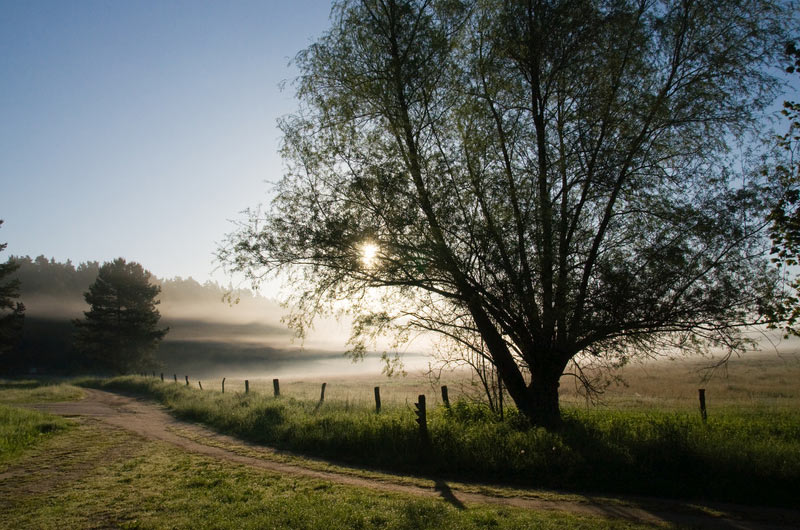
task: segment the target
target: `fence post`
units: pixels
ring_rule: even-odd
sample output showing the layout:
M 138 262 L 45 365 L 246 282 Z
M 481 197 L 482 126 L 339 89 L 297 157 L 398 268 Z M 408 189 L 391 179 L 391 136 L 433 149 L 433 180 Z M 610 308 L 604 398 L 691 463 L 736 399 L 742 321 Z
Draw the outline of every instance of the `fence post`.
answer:
M 325 391 L 327 382 L 323 382 L 321 386 L 321 390 L 320 399 L 319 403 L 322 404 L 324 401 Z
M 160 375 L 161 382 L 164 382 L 164 375 L 162 372 Z
M 427 420 L 426 411 L 426 400 L 425 395 L 418 395 L 418 401 L 415 405 L 416 409 L 415 413 L 417 417 L 417 422 L 419 426 L 420 439 L 424 443 L 428 442 Z
M 381 409 L 380 386 L 376 386 L 375 388 L 374 386 L 374 394 L 376 406 L 376 413 L 379 413 Z
M 177 383 L 177 375 L 175 374 L 173 374 L 174 382 Z
M 450 408 L 450 405 L 448 391 L 448 387 L 444 384 L 441 388 L 441 393 L 443 402 L 446 408 Z
M 276 397 L 280 396 L 279 379 L 275 378 L 274 380 L 273 378 L 274 396 Z
M 198 380 L 198 384 L 200 389 L 202 390 L 203 388 L 200 380 Z
M 247 380 L 245 380 L 245 393 L 249 393 L 249 381 Z
M 227 378 L 223 377 L 222 382 L 222 392 L 224 395 L 225 387 L 225 379 Z
M 700 406 L 701 416 L 704 423 L 707 421 L 707 415 L 705 395 L 705 389 L 698 389 Z
M 185 376 L 186 386 L 189 386 L 189 380 L 188 375 Z

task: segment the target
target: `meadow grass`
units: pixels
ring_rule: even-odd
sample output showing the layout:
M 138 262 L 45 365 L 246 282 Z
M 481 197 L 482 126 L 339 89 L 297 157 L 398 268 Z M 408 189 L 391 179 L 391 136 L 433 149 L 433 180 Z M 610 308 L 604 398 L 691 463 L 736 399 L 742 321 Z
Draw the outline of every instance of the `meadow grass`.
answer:
M 273 473 L 185 452 L 164 442 L 145 440 L 133 434 L 98 423 L 86 423 L 40 444 L 16 460 L 12 469 L 13 480 L 0 481 L 0 507 L 4 527 L 53 529 L 68 528 L 203 528 L 341 529 L 376 528 L 394 529 L 449 528 L 456 529 L 521 528 L 631 529 L 655 528 L 650 525 L 605 518 L 486 505 L 454 505 L 440 498 L 423 498 L 331 483 L 327 481 Z M 657 528 L 672 528 L 668 523 Z
M 377 415 L 372 406 L 332 400 L 319 401 L 259 393 L 201 391 L 196 387 L 131 376 L 83 382 L 92 386 L 147 395 L 166 405 L 180 418 L 200 422 L 250 441 L 351 464 L 458 480 L 499 482 L 516 486 L 591 492 L 658 495 L 792 507 L 796 502 L 795 489 L 800 480 L 800 412 L 796 408 L 764 404 L 743 409 L 736 406 L 717 408 L 704 424 L 694 409 L 645 407 L 616 409 L 566 406 L 564 427 L 556 433 L 532 427 L 511 407 L 502 421 L 481 405 L 458 400 L 451 408 L 431 407 L 428 414 L 429 447 L 420 441 L 411 408 L 403 404 L 389 404 Z
M 68 401 L 74 401 L 82 398 L 84 393 L 81 388 L 59 381 L 53 381 L 29 379 L 23 380 L 6 380 L 0 379 L 0 403 L 12 404 L 23 403 L 34 403 Z
M 42 441 L 56 432 L 65 430 L 70 426 L 69 422 L 62 418 L 32 410 L 21 409 L 0 404 L 0 470 L 4 467 L 7 463 L 17 457 L 26 449 Z

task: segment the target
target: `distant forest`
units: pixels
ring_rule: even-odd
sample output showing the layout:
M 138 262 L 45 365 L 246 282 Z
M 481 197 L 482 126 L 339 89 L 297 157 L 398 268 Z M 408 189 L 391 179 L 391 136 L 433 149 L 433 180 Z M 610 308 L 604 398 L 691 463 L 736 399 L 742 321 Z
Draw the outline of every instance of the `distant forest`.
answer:
M 289 332 L 278 323 L 282 310 L 276 302 L 245 289 L 226 288 L 214 282 L 200 283 L 191 278 L 160 279 L 153 276 L 152 282 L 161 286 L 160 302 L 161 323 L 171 328 L 157 354 L 165 369 L 198 373 L 213 371 L 221 364 L 252 365 L 286 359 L 297 351 L 287 349 Z M 69 260 L 63 263 L 41 256 L 35 257 L 11 257 L 20 267 L 12 276 L 20 280 L 21 301 L 26 307 L 22 340 L 17 348 L 5 355 L 0 366 L 0 373 L 15 374 L 92 372 L 92 368 L 72 350 L 74 328 L 72 319 L 81 318 L 88 308 L 83 295 L 97 277 L 101 263 L 88 262 L 75 265 Z

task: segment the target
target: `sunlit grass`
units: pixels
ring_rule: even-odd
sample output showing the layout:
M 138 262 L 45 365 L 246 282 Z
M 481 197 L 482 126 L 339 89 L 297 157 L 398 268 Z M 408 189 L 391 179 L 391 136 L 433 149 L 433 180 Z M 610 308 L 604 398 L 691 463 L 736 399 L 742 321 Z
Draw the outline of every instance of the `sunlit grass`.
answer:
M 0 380 L 0 403 L 32 403 L 45 402 L 72 401 L 80 399 L 85 395 L 81 388 L 69 384 L 58 382 L 48 382 L 36 380 Z
M 508 408 L 502 422 L 484 407 L 459 401 L 450 409 L 431 407 L 427 416 L 431 442 L 429 450 L 420 443 L 412 408 L 403 404 L 389 404 L 377 415 L 373 406 L 328 399 L 323 403 L 286 396 L 275 398 L 270 393 L 202 391 L 195 387 L 136 377 L 127 377 L 94 383 L 105 388 L 149 394 L 172 409 L 176 415 L 255 442 L 343 462 L 418 474 L 437 474 L 460 480 L 496 481 L 520 486 L 700 498 L 741 502 L 786 505 L 794 503 L 793 485 L 800 479 L 800 410 L 765 406 L 742 411 L 735 408 L 716 409 L 705 424 L 695 410 L 646 408 L 634 410 L 575 407 L 565 407 L 565 427 L 558 433 L 530 427 L 514 408 Z
M 66 429 L 70 424 L 62 418 L 32 410 L 20 409 L 0 404 L 0 469 L 8 461 L 18 456 L 25 449 L 41 441 L 53 433 Z
M 52 439 L 15 461 L 16 481 L 14 489 L 0 489 L 0 504 L 3 508 L 2 527 L 51 529 L 72 528 L 216 528 L 326 529 L 377 528 L 397 529 L 444 528 L 460 529 L 507 528 L 645 529 L 653 526 L 611 519 L 483 505 L 455 506 L 441 499 L 418 497 L 332 483 L 327 481 L 273 473 L 185 452 L 161 442 L 144 440 L 123 430 L 104 427 L 100 424 L 86 424 Z

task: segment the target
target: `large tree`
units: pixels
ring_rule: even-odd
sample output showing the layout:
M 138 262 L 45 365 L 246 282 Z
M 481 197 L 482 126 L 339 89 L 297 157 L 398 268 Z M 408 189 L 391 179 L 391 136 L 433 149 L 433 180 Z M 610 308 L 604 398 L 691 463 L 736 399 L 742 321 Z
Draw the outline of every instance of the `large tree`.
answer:
M 288 275 L 296 292 L 292 322 L 301 328 L 331 301 L 348 299 L 355 314 L 354 352 L 364 352 L 364 337 L 392 326 L 433 331 L 491 360 L 517 407 L 537 425 L 559 424 L 558 381 L 566 369 L 582 378 L 584 362 L 616 363 L 653 349 L 741 345 L 741 326 L 755 323 L 772 288 L 765 253 L 763 194 L 757 176 L 728 144 L 745 137 L 775 93 L 776 81 L 766 73 L 780 49 L 787 13 L 782 2 L 769 0 L 529 0 L 347 0 L 335 3 L 330 30 L 297 57 L 300 111 L 282 122 L 287 170 L 269 210 L 254 211 L 219 254 L 232 267 L 256 280 L 273 271 Z
M 90 306 L 83 320 L 75 320 L 77 349 L 97 368 L 119 373 L 128 373 L 153 368 L 156 364 L 154 353 L 159 343 L 167 332 L 167 328 L 157 328 L 160 315 L 156 307 L 159 302 L 156 298 L 160 292 L 160 287 L 150 283 L 151 275 L 140 264 L 133 262 L 127 263 L 122 257 L 101 266 L 96 280 L 85 294 L 85 300 Z
M 4 353 L 15 346 L 21 337 L 24 315 L 24 305 L 18 301 L 20 284 L 19 280 L 8 278 L 20 266 L 10 259 L 4 263 L 0 263 L 0 354 Z M 0 246 L 0 253 L 8 246 L 3 242 Z M 4 220 L 0 220 L 1 226 Z

